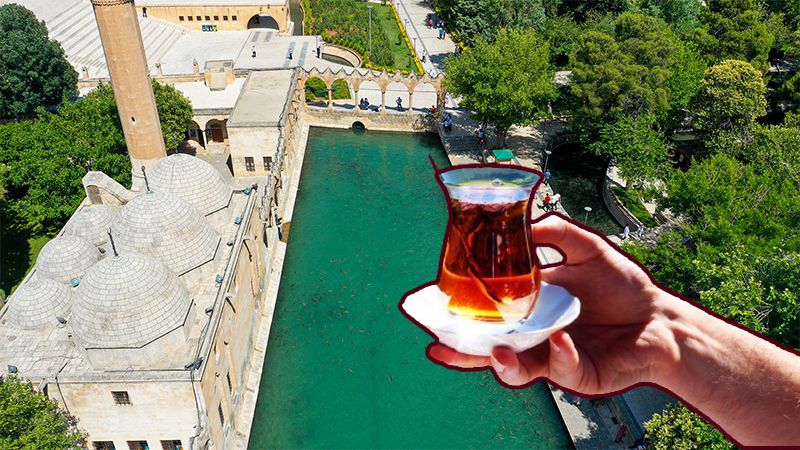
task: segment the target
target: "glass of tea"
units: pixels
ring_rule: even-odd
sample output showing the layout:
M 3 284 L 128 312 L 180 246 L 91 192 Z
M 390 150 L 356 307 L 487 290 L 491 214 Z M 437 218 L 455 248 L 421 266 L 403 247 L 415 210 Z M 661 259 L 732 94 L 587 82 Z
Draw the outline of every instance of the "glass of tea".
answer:
M 539 293 L 540 276 L 534 260 L 533 239 L 529 224 L 529 201 L 541 178 L 539 172 L 516 166 L 493 164 L 483 165 L 456 166 L 441 170 L 437 174 L 449 201 L 450 213 L 438 283 L 439 289 L 449 296 L 448 310 L 454 315 L 486 322 L 516 322 L 526 320 L 531 314 Z

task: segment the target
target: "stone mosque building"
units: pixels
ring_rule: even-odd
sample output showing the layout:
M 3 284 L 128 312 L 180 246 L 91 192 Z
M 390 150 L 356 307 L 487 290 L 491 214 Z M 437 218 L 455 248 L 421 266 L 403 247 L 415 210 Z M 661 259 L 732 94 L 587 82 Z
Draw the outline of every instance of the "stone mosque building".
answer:
M 90 88 L 110 77 L 132 165 L 131 190 L 100 172 L 88 172 L 82 180 L 87 196 L 60 232 L 41 251 L 34 267 L 0 311 L 0 373 L 21 375 L 77 418 L 90 449 L 132 449 L 245 448 L 252 424 L 309 126 L 349 127 L 354 121 L 373 129 L 413 131 L 433 128 L 424 114 L 388 113 L 385 107 L 392 83 L 406 93 L 409 107 L 416 87 L 427 84 L 429 97 L 416 94 L 416 105 L 445 104 L 440 77 L 379 73 L 361 69 L 334 70 L 314 54 L 317 37 L 277 34 L 288 22 L 286 2 L 266 0 L 140 0 L 60 0 L 17 0 L 42 15 L 64 3 L 72 4 L 45 23 L 67 49 L 67 57 L 81 74 L 80 88 Z M 192 151 L 167 155 L 151 85 L 151 77 L 175 86 L 193 102 L 194 120 L 187 133 Z M 211 20 L 236 22 L 249 15 L 260 18 L 253 30 L 218 33 L 182 30 L 176 44 L 167 37 L 157 47 L 153 39 L 169 20 L 184 27 Z M 321 78 L 329 90 L 328 104 L 311 109 L 304 100 L 304 82 L 311 76 Z M 343 108 L 335 109 L 330 94 L 334 80 L 345 78 L 354 95 Z M 355 106 L 369 83 L 380 112 L 359 111 Z M 62 17 L 84 11 L 91 6 L 92 22 L 79 17 L 73 24 Z M 101 41 L 102 64 L 93 53 L 94 41 Z M 295 60 L 286 60 L 286 50 L 297 51 Z M 72 40 L 79 33 L 86 44 Z M 187 51 L 202 47 L 202 55 Z
M 283 128 L 273 145 L 263 150 L 274 162 L 257 177 L 232 177 L 227 164 L 182 153 L 166 155 L 134 3 L 130 0 L 92 0 L 133 169 L 130 191 L 101 172 L 88 172 L 83 180 L 87 197 L 60 232 L 42 249 L 34 267 L 0 312 L 0 372 L 24 377 L 77 419 L 91 449 L 140 449 L 229 448 L 244 446 L 250 429 L 279 278 L 281 266 L 286 238 L 281 231 L 292 173 L 300 173 L 293 151 L 297 121 L 285 119 L 285 90 L 280 96 L 279 122 Z

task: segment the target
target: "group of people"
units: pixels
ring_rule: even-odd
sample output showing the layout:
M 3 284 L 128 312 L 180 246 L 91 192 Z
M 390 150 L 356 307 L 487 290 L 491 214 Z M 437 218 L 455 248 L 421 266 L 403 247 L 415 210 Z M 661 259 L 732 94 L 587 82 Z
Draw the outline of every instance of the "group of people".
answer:
M 645 229 L 643 225 L 639 225 L 636 231 L 635 235 L 637 239 L 641 240 L 643 236 Z M 622 237 L 623 240 L 627 240 L 630 236 L 630 234 L 631 234 L 629 225 L 626 224 L 623 230 Z
M 549 194 L 545 195 L 543 203 L 543 209 L 546 211 L 552 211 L 556 210 L 559 205 L 561 197 L 560 193 L 556 193 L 551 196 Z
M 485 125 L 481 123 L 476 129 L 474 133 L 474 136 L 479 146 L 486 146 L 488 142 L 486 136 Z
M 359 107 L 361 110 L 365 110 L 370 108 L 370 104 L 368 99 L 366 97 L 359 99 Z
M 442 124 L 444 131 L 448 133 L 452 131 L 453 119 L 451 114 L 446 112 L 442 115 L 442 120 L 443 120 Z
M 429 16 L 426 22 L 427 28 L 431 29 L 435 27 L 438 28 L 439 35 L 438 38 L 440 39 L 444 39 L 446 31 L 445 30 L 445 23 L 442 19 Z

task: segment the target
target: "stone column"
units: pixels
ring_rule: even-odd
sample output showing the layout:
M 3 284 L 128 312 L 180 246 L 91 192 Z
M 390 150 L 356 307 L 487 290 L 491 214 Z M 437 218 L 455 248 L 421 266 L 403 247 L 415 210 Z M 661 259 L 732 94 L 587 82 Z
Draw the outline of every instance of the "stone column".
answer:
M 91 0 L 111 81 L 132 167 L 133 189 L 143 188 L 144 181 L 140 167 L 150 168 L 167 155 L 148 69 L 139 23 L 133 0 Z
M 409 91 L 408 96 L 408 107 L 407 114 L 410 115 L 413 113 L 413 91 Z
M 327 89 L 328 97 L 327 109 L 331 110 L 333 105 L 332 102 L 332 91 L 333 91 L 331 87 L 330 87 Z
M 386 92 L 385 88 L 381 90 L 381 114 L 386 114 L 386 107 L 385 98 Z
M 357 114 L 361 112 L 359 106 L 359 91 L 356 89 L 354 89 L 354 102 L 353 100 L 354 105 L 354 109 L 356 113 Z

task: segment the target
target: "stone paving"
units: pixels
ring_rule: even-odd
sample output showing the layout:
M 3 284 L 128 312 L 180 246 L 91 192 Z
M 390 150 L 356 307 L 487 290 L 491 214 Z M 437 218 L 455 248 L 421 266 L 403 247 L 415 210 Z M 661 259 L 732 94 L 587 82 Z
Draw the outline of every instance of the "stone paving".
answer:
M 427 14 L 433 12 L 429 3 L 421 0 L 395 0 L 395 6 L 412 44 L 416 43 L 416 55 L 421 61 L 424 51 L 430 56 L 422 64 L 426 72 L 437 74 L 443 70 L 443 63 L 445 58 L 457 48 L 447 32 L 444 39 L 438 39 L 438 28 L 428 28 L 425 22 Z

